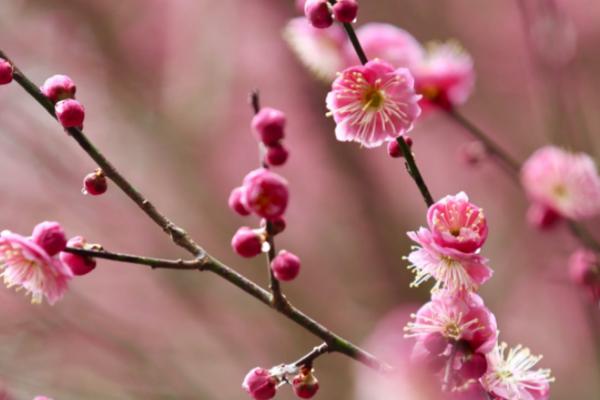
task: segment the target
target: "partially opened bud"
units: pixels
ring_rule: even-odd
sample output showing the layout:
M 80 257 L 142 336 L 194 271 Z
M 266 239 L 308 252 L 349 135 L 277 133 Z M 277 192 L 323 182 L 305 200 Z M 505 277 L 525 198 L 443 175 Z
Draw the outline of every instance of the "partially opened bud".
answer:
M 64 250 L 67 244 L 65 232 L 58 222 L 45 221 L 45 222 L 40 223 L 34 227 L 32 235 L 32 240 L 46 251 L 49 256 L 53 256 Z
M 233 250 L 239 255 L 246 258 L 250 258 L 256 256 L 262 252 L 262 247 L 265 237 L 255 230 L 245 226 L 239 228 L 233 236 L 231 243 Z
M 57 118 L 61 124 L 65 128 L 71 128 L 82 127 L 85 116 L 85 110 L 82 104 L 76 100 L 72 99 L 67 99 L 58 102 L 55 106 L 55 111 Z
M 1 58 L 0 59 L 0 85 L 9 84 L 13 79 L 13 74 L 14 70 L 13 67 L 10 62 Z
M 313 375 L 312 371 L 304 367 L 299 374 L 293 378 L 292 385 L 294 393 L 300 398 L 307 399 L 312 398 L 318 391 L 319 387 L 319 383 L 315 376 Z
M 50 77 L 46 80 L 40 89 L 44 95 L 50 99 L 53 103 L 57 103 L 59 101 L 67 99 L 75 99 L 76 88 L 75 84 L 71 78 L 65 75 L 58 74 Z
M 247 374 L 242 384 L 242 388 L 255 400 L 269 400 L 275 397 L 277 389 L 277 379 L 271 375 L 269 371 L 263 368 L 256 367 Z
M 96 260 L 93 258 L 70 253 L 64 251 L 60 253 L 60 259 L 64 264 L 70 268 L 74 275 L 80 276 L 91 272 L 96 266 Z M 67 242 L 67 246 L 78 249 L 85 249 L 87 242 L 82 236 L 77 236 L 72 238 Z
M 243 182 L 244 188 L 242 202 L 246 208 L 262 218 L 273 219 L 282 216 L 287 207 L 289 196 L 287 185 L 287 181 L 279 175 L 263 168 L 259 168 L 246 175 Z

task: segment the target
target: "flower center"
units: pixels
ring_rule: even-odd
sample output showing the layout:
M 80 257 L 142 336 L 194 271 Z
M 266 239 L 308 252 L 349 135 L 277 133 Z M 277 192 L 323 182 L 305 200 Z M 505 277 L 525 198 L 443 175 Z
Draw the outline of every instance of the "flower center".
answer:
M 460 228 L 453 228 L 449 230 L 450 234 L 455 237 L 458 237 L 460 234 Z
M 553 189 L 554 194 L 558 197 L 561 198 L 562 198 L 566 197 L 567 193 L 567 190 L 565 186 L 561 184 L 557 184 Z
M 458 340 L 460 337 L 461 333 L 461 329 L 458 325 L 457 323 L 453 322 L 452 323 L 448 323 L 444 328 L 443 335 L 448 338 L 453 338 L 451 339 Z
M 373 87 L 366 91 L 363 100 L 363 110 L 372 110 L 376 111 L 380 109 L 383 104 L 385 99 L 384 95 L 381 90 L 375 87 Z

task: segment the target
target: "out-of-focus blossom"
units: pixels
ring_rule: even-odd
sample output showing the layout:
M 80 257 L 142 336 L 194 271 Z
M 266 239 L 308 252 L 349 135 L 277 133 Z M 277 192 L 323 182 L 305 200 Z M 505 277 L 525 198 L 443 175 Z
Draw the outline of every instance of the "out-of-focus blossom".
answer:
M 286 180 L 279 175 L 264 168 L 259 168 L 247 174 L 243 181 L 243 191 L 242 202 L 245 208 L 251 211 L 257 215 L 264 218 L 271 219 L 282 216 L 287 207 L 289 198 L 288 185 Z
M 32 400 L 54 400 L 50 398 L 45 396 L 37 396 Z
M 66 247 L 67 243 L 66 235 L 64 230 L 58 222 L 50 221 L 44 221 L 35 226 L 32 233 L 32 240 L 44 250 L 51 257 L 62 251 Z
M 1 58 L 0 59 L 0 85 L 2 85 L 9 84 L 13 79 L 13 68 L 12 64 L 8 61 Z
M 43 94 L 47 97 L 54 103 L 62 100 L 75 98 L 76 86 L 73 80 L 69 76 L 58 74 L 59 75 L 54 75 L 48 78 L 40 88 Z
M 49 304 L 53 304 L 63 296 L 68 287 L 68 282 L 73 275 L 70 269 L 61 263 L 57 256 L 52 257 L 39 245 L 29 238 L 5 230 L 0 233 L 0 263 L 1 275 L 8 288 L 15 286 L 23 289 L 32 296 L 32 303 L 41 303 L 44 296 Z
M 589 293 L 594 301 L 600 301 L 600 260 L 598 254 L 591 250 L 582 248 L 575 251 L 569 258 L 568 265 L 570 278 L 575 284 L 581 287 Z
M 488 355 L 488 372 L 482 377 L 481 381 L 486 390 L 498 398 L 505 400 L 545 400 L 549 398 L 549 383 L 554 380 L 549 369 L 532 369 L 541 360 L 542 356 L 534 356 L 530 353 L 529 349 L 519 346 L 512 348 L 507 352 L 508 347 L 506 343 L 498 344 Z
M 456 42 L 452 41 L 446 43 L 432 44 L 428 49 L 425 55 L 411 70 L 415 78 L 416 91 L 424 96 L 420 104 L 425 108 L 434 105 L 448 108 L 462 104 L 468 99 L 474 87 L 475 75 L 472 57 Z
M 390 24 L 382 23 L 368 23 L 357 29 L 356 33 L 363 49 L 369 59 L 380 59 L 384 60 L 397 68 L 404 67 L 411 70 L 424 58 L 424 50 L 417 40 L 408 32 Z M 345 57 L 351 65 L 357 64 L 359 60 L 350 42 L 346 40 L 344 48 Z
M 394 69 L 389 63 L 379 60 L 374 60 L 364 65 L 348 68 L 339 75 L 334 82 L 326 100 L 327 107 L 336 122 L 336 138 L 341 141 L 356 141 L 368 148 L 377 147 L 387 141 L 393 140 L 412 129 L 413 123 L 419 115 L 421 110 L 417 103 L 420 98 L 414 91 L 414 82 L 412 76 L 408 70 L 404 68 Z
M 487 259 L 475 253 L 465 253 L 455 249 L 441 246 L 434 241 L 434 235 L 424 227 L 415 232 L 408 232 L 408 236 L 422 247 L 417 247 L 408 255 L 407 259 L 412 264 L 408 267 L 415 272 L 416 276 L 411 286 L 418 286 L 433 277 L 436 281 L 433 291 L 443 288 L 450 292 L 467 291 L 475 291 L 492 276 L 493 272 L 487 265 Z
M 452 248 L 467 253 L 472 253 L 478 250 L 484 243 L 487 238 L 488 232 L 487 222 L 482 209 L 470 202 L 468 197 L 465 192 L 461 192 L 456 195 L 444 197 L 429 208 L 427 215 L 427 221 L 435 242 L 441 246 L 448 248 Z
M 521 181 L 524 188 L 532 202 L 550 208 L 562 216 L 570 219 L 579 220 L 597 215 L 600 211 L 600 178 L 595 163 L 591 157 L 583 153 L 571 153 L 554 146 L 545 146 L 532 154 L 524 164 L 521 171 Z
M 328 29 L 316 29 L 303 16 L 289 21 L 284 30 L 284 36 L 289 45 L 301 62 L 319 78 L 329 82 L 335 78 L 335 74 L 343 69 L 346 65 L 342 49 L 346 40 L 346 35 L 342 27 L 338 24 L 332 26 Z
M 257 367 L 249 372 L 245 377 L 242 384 L 242 388 L 255 400 L 268 400 L 273 398 L 276 395 L 278 380 L 271 375 L 269 371 L 263 368 Z
M 270 166 L 280 166 L 286 163 L 289 157 L 289 151 L 280 143 L 273 144 L 275 145 L 268 146 L 265 157 L 265 162 Z

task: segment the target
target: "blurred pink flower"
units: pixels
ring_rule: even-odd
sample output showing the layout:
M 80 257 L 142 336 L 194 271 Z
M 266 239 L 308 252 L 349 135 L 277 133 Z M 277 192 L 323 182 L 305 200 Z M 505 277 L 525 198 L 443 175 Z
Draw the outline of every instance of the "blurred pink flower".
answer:
M 56 256 L 52 257 L 40 246 L 31 239 L 5 230 L 0 233 L 0 264 L 1 274 L 7 287 L 18 286 L 26 290 L 32 297 L 32 303 L 41 303 L 44 296 L 50 304 L 53 304 L 63 296 L 68 287 L 68 282 L 73 275 L 70 269 L 62 264 Z
M 573 283 L 580 286 L 591 295 L 592 299 L 597 302 L 600 300 L 600 260 L 597 253 L 591 250 L 580 248 L 573 253 L 569 258 L 568 263 L 570 277 Z
M 470 202 L 468 197 L 463 191 L 456 195 L 444 197 L 429 208 L 427 215 L 427 220 L 435 241 L 441 246 L 458 250 L 467 253 L 472 253 L 479 249 L 484 243 L 487 238 L 488 232 L 487 222 L 482 209 Z
M 348 68 L 339 75 L 333 83 L 332 88 L 326 99 L 327 108 L 336 122 L 336 136 L 339 141 L 356 141 L 368 148 L 378 147 L 386 141 L 391 141 L 412 129 L 413 123 L 419 115 L 421 110 L 417 103 L 420 98 L 414 91 L 414 81 L 409 71 L 405 68 L 394 69 L 391 65 L 383 61 L 375 60 L 364 65 Z
M 451 292 L 456 292 L 464 290 L 469 291 L 477 290 L 479 286 L 487 281 L 492 276 L 493 272 L 487 265 L 487 259 L 475 253 L 465 253 L 455 249 L 441 246 L 435 242 L 433 234 L 425 228 L 421 228 L 416 232 L 408 232 L 409 238 L 418 243 L 421 247 L 417 247 L 406 257 L 410 263 L 409 269 L 413 270 L 416 274 L 415 278 L 411 286 L 416 287 L 433 277 L 436 281 L 433 291 L 443 288 Z
M 532 202 L 548 207 L 565 217 L 570 219 L 579 220 L 597 215 L 600 211 L 600 180 L 595 163 L 591 157 L 584 153 L 571 153 L 555 146 L 545 146 L 532 154 L 524 164 L 521 171 L 521 181 L 524 188 Z
M 542 356 L 533 356 L 528 349 L 520 345 L 511 349 L 506 354 L 507 346 L 506 342 L 498 345 L 487 355 L 488 359 L 488 370 L 481 380 L 484 387 L 499 399 L 510 400 L 545 400 L 549 398 L 549 383 L 554 380 L 551 376 L 551 371 L 548 369 L 531 370 L 541 360 Z
M 341 26 L 336 24 L 327 29 L 318 29 L 313 27 L 305 17 L 298 17 L 289 21 L 284 30 L 284 37 L 296 55 L 305 66 L 319 78 L 329 82 L 335 78 L 335 74 L 343 69 L 346 64 L 342 50 L 343 46 L 346 41 L 346 35 Z

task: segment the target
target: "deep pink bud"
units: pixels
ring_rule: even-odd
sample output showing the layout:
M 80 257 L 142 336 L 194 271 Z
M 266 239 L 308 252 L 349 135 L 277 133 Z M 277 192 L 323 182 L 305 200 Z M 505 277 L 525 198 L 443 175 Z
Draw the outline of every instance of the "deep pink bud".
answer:
M 60 259 L 63 263 L 70 268 L 74 275 L 80 276 L 91 272 L 96 266 L 96 260 L 93 258 L 70 253 L 64 251 L 60 253 Z M 72 248 L 83 249 L 86 247 L 87 242 L 82 236 L 77 236 L 72 238 L 67 242 L 67 246 Z
M 285 218 L 281 216 L 270 220 L 272 228 L 272 235 L 276 235 L 284 231 L 286 227 L 286 223 Z
M 65 75 L 59 75 L 61 74 L 52 76 L 46 80 L 40 89 L 44 95 L 50 99 L 54 104 L 62 100 L 75 98 L 76 88 L 75 84 L 71 78 Z
M 299 257 L 285 250 L 281 250 L 271 263 L 271 268 L 276 278 L 281 281 L 291 281 L 297 277 L 300 271 L 301 263 Z
M 76 100 L 72 99 L 68 99 L 57 102 L 55 106 L 55 112 L 58 119 L 61 124 L 64 128 L 69 128 L 82 127 L 85 115 L 85 110 L 82 104 Z
M 333 7 L 333 13 L 337 21 L 344 23 L 351 23 L 356 20 L 359 8 L 358 3 L 354 0 L 338 0 L 336 4 Z
M 283 112 L 273 108 L 265 107 L 260 110 L 252 119 L 252 128 L 260 141 L 261 141 L 267 146 L 271 146 L 277 144 L 284 136 L 284 131 L 286 122 L 286 118 Z
M 63 250 L 67 244 L 67 239 L 64 231 L 60 224 L 56 222 L 45 221 L 45 222 L 40 223 L 34 227 L 32 235 L 32 240 L 46 251 L 49 256 L 54 256 Z
M 238 187 L 233 189 L 230 195 L 228 200 L 228 204 L 229 208 L 237 213 L 242 216 L 246 216 L 250 215 L 250 210 L 246 209 L 242 202 L 243 190 L 245 189 L 242 187 Z
M 389 142 L 388 141 L 387 149 L 388 155 L 393 158 L 399 158 L 403 157 L 403 153 L 401 148 L 397 141 L 398 140 L 393 140 Z M 404 136 L 404 140 L 409 147 L 410 148 L 413 144 L 413 139 L 408 136 Z
M 287 160 L 289 156 L 289 152 L 284 146 L 279 143 L 277 143 L 268 147 L 266 154 L 265 159 L 268 165 L 275 166 L 279 166 L 284 165 Z
M 239 255 L 246 258 L 251 258 L 261 253 L 264 240 L 264 236 L 257 231 L 245 226 L 239 228 L 233 236 L 231 243 L 233 250 Z
M 242 384 L 242 388 L 255 400 L 269 400 L 275 397 L 277 386 L 277 379 L 272 376 L 269 371 L 263 368 L 257 367 L 253 369 L 246 375 Z
M 330 27 L 333 23 L 333 16 L 329 8 L 328 2 L 325 0 L 307 0 L 304 9 L 305 15 L 312 25 L 316 28 L 324 29 Z
M 260 168 L 251 172 L 244 178 L 243 185 L 245 189 L 243 192 L 242 202 L 246 208 L 262 218 L 273 219 L 282 216 L 287 207 L 289 196 L 286 180 L 277 174 L 263 168 Z
M 10 62 L 1 58 L 0 59 L 0 85 L 9 84 L 13 79 L 13 74 L 14 70 L 13 67 Z
M 97 170 L 85 176 L 83 181 L 83 185 L 82 194 L 89 194 L 94 196 L 103 194 L 107 191 L 108 183 L 106 177 L 101 169 L 95 169 Z
M 551 208 L 539 203 L 532 203 L 528 210 L 526 218 L 529 225 L 535 228 L 542 230 L 547 230 L 555 226 L 563 218 L 556 211 Z
M 306 399 L 312 398 L 318 392 L 319 388 L 319 382 L 310 370 L 303 368 L 300 373 L 293 378 L 292 383 L 293 390 L 297 397 L 301 398 Z

